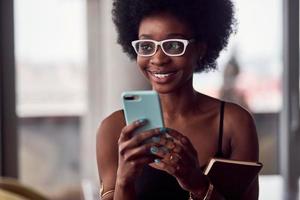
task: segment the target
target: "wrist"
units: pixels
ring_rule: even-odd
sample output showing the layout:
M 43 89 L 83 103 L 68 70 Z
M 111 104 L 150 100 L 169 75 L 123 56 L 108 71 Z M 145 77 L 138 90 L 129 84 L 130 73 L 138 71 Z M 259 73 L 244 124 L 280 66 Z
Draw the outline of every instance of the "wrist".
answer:
M 197 172 L 199 173 L 194 173 L 191 179 L 192 180 L 193 180 L 192 184 L 190 185 L 193 186 L 189 188 L 189 190 L 191 193 L 195 193 L 199 194 L 204 193 L 204 195 L 207 190 L 209 186 L 209 182 L 210 184 L 208 177 L 202 173 Z
M 190 191 L 189 196 L 189 200 L 209 200 L 212 194 L 214 187 L 209 181 L 208 179 L 205 184 L 206 185 L 202 185 L 201 189 L 195 190 Z
M 190 196 L 194 197 L 191 199 L 195 200 L 202 199 L 205 195 L 209 187 L 209 183 L 208 180 L 205 184 L 201 184 L 203 185 L 198 189 L 190 190 L 189 193 L 190 191 Z
M 202 195 L 204 194 L 195 194 L 191 192 L 189 194 L 189 200 L 210 200 L 210 198 L 211 198 L 214 187 L 211 183 L 210 183 L 208 188 L 204 196 Z
M 123 179 L 117 178 L 116 182 L 115 187 L 114 199 L 123 200 L 135 200 L 136 198 L 135 186 L 134 182 L 125 180 Z
M 126 189 L 133 188 L 134 186 L 134 181 L 123 178 L 117 178 L 115 186 L 121 189 Z

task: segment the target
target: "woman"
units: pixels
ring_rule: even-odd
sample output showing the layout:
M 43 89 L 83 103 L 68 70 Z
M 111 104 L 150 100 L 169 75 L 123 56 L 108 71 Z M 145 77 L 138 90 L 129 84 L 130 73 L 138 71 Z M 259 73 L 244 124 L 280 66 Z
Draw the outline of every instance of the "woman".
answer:
M 97 156 L 98 166 L 103 192 L 101 193 L 102 199 L 128 200 L 142 199 L 224 199 L 225 194 L 221 194 L 209 181 L 202 171 L 212 156 L 237 160 L 258 161 L 258 143 L 256 129 L 252 118 L 248 112 L 239 106 L 232 103 L 226 103 L 195 91 L 192 85 L 194 72 L 199 72 L 216 68 L 216 60 L 220 52 L 227 44 L 228 39 L 233 30 L 234 21 L 233 12 L 233 6 L 230 0 L 114 0 L 113 7 L 113 20 L 116 26 L 118 34 L 118 41 L 130 58 L 136 59 L 139 69 L 152 85 L 153 90 L 157 91 L 159 95 L 163 112 L 164 123 L 167 128 L 150 130 L 134 136 L 131 132 L 148 122 L 142 119 L 126 126 L 123 111 L 117 111 L 110 115 L 102 122 L 97 135 Z M 243 199 L 258 199 L 258 183 L 256 179 L 249 187 Z M 155 138 L 149 143 L 143 143 L 142 141 L 151 138 Z M 166 133 L 172 137 L 166 137 Z

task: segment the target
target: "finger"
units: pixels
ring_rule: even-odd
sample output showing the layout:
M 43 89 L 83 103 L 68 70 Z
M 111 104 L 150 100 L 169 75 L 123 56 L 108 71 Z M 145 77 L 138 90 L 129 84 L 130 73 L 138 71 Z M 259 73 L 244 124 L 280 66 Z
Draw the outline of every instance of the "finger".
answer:
M 132 123 L 124 127 L 121 132 L 119 139 L 119 142 L 122 142 L 131 138 L 134 131 L 135 130 L 144 125 L 148 122 L 147 121 L 146 119 L 141 119 L 136 121 L 135 121 Z
M 152 138 L 154 139 L 153 142 L 154 140 L 157 144 L 158 145 L 164 147 L 166 151 L 167 150 L 168 151 L 174 148 L 175 146 L 175 144 L 172 138 L 167 137 L 164 135 L 159 135 L 159 137 Z
M 181 178 L 185 176 L 186 176 L 187 172 L 188 174 L 188 170 L 185 166 L 184 168 L 184 164 L 181 162 L 180 161 L 175 163 L 169 163 L 164 160 L 160 160 L 155 162 L 154 167 L 164 171 L 177 178 Z
M 161 128 L 156 129 L 157 132 L 158 130 L 161 135 L 157 138 L 154 139 L 156 139 L 155 142 L 157 142 L 159 144 L 164 145 L 168 137 L 167 136 L 167 131 L 168 129 L 163 127 Z
M 183 147 L 182 143 L 180 143 L 180 138 L 183 136 L 179 136 L 179 133 L 178 135 L 174 137 L 170 135 L 169 136 L 165 135 L 161 135 L 159 139 L 158 141 L 157 139 L 157 143 L 162 146 L 168 149 L 169 152 L 173 151 L 173 152 L 177 153 L 181 151 Z
M 180 164 L 187 163 L 191 163 L 189 158 L 184 151 L 181 151 L 178 153 L 167 151 L 165 151 L 162 147 L 152 146 L 150 149 L 150 151 L 151 153 L 159 158 L 165 163 L 169 164 L 170 165 L 177 164 L 182 163 Z
M 186 157 L 185 153 L 183 150 L 182 144 L 178 141 L 177 142 L 171 137 L 167 137 L 164 135 L 163 134 L 157 142 L 158 145 L 163 145 L 158 147 L 159 151 L 155 152 L 155 154 L 161 157 L 163 157 L 167 156 L 168 159 L 170 155 L 172 154 L 170 153 L 176 153 L 180 155 L 180 154 L 184 157 Z
M 182 146 L 179 144 L 175 144 L 175 147 L 171 150 L 176 153 L 181 153 L 182 151 Z
M 164 161 L 164 162 L 171 165 L 175 164 L 182 163 L 182 159 L 183 159 L 179 154 L 173 153 L 168 154 L 165 158 Z
M 166 152 L 164 148 L 153 145 L 153 146 L 150 147 L 150 152 L 151 154 L 156 156 L 162 159 L 164 158 L 166 154 L 168 154 L 167 150 Z
M 128 148 L 130 148 L 138 146 L 144 143 L 150 143 L 155 142 L 156 138 L 158 138 L 160 134 L 159 129 L 152 129 L 147 131 L 134 135 L 131 139 L 130 139 L 126 141 Z
M 180 165 L 178 166 L 186 166 L 181 170 L 180 171 L 180 176 L 176 176 L 179 177 L 183 176 L 187 171 L 186 170 L 191 167 L 196 167 L 200 165 L 199 162 L 197 153 L 192 152 L 188 149 L 183 148 L 186 146 L 181 146 L 178 144 L 176 144 L 176 146 L 171 152 L 171 154 L 169 158 L 169 163 L 171 164 L 175 163 Z
M 195 160 L 196 157 L 197 159 L 197 154 L 195 154 L 193 150 L 186 146 L 184 146 L 179 142 L 181 141 L 175 140 L 171 140 L 171 144 L 166 143 L 165 147 L 166 147 L 168 153 L 167 158 L 171 156 L 172 156 L 172 154 L 176 155 L 180 155 L 178 156 L 181 157 L 183 162 L 188 162 L 189 164 L 191 160 Z M 170 159 L 166 159 L 167 161 Z
M 188 152 L 191 152 L 193 156 L 197 154 L 197 152 L 190 141 L 189 138 L 176 131 L 172 129 L 168 129 L 168 134 L 175 139 L 174 142 L 178 144 Z
M 177 153 L 181 158 L 182 156 L 182 161 L 185 162 L 191 163 L 191 160 L 193 160 L 197 159 L 197 154 L 193 147 L 191 143 L 186 143 L 188 145 L 183 145 L 181 141 L 182 139 L 185 143 L 186 141 L 185 140 L 189 141 L 187 137 L 176 131 L 171 129 L 166 129 L 166 132 L 171 134 L 167 135 L 167 134 L 162 135 L 158 143 L 159 144 L 163 146 L 158 149 L 161 151 L 155 152 L 156 155 L 160 157 L 165 157 L 162 159 L 169 163 L 169 159 L 172 153 Z M 163 151 L 160 150 L 162 149 Z
M 155 159 L 155 162 L 151 165 L 153 166 L 157 169 L 164 171 L 170 174 L 171 175 L 175 176 L 176 172 L 177 169 L 181 167 L 177 167 L 180 165 L 176 165 L 170 164 L 168 163 L 163 160 L 159 159 Z
M 147 147 L 148 146 L 155 146 L 156 143 L 149 139 L 155 137 L 156 137 L 160 134 L 158 130 L 152 129 L 153 130 L 146 131 L 142 133 L 140 133 L 134 136 L 130 139 L 123 142 L 119 143 L 119 153 L 120 155 L 124 155 L 128 150 L 135 148 L 144 144 L 148 143 Z
M 151 153 L 151 148 L 155 147 L 154 145 L 156 144 L 152 143 L 147 143 L 145 144 L 144 144 L 135 148 L 134 148 L 127 150 L 125 154 L 124 155 L 124 160 L 129 161 L 133 161 L 131 160 L 137 159 L 141 157 L 149 157 L 153 160 L 152 161 L 158 156 L 155 156 L 155 154 Z
M 167 134 L 172 138 L 175 140 L 180 141 L 183 136 L 184 138 L 184 135 L 173 129 L 169 128 L 167 130 Z
M 138 168 L 146 164 L 148 164 L 152 162 L 153 162 L 153 158 L 147 157 L 140 157 L 134 160 L 130 161 L 129 160 L 129 164 L 132 165 L 130 166 L 137 169 Z

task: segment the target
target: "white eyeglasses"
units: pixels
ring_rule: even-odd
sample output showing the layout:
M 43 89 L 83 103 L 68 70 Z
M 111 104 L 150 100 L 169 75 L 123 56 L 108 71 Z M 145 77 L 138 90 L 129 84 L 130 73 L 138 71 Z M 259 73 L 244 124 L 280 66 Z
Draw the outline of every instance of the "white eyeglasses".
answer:
M 193 39 L 189 40 L 183 39 L 168 39 L 160 41 L 157 41 L 149 39 L 143 39 L 139 40 L 136 40 L 131 42 L 132 45 L 136 53 L 140 56 L 146 57 L 153 56 L 156 52 L 158 48 L 158 46 L 160 46 L 163 52 L 168 56 L 180 56 L 184 54 L 187 46 L 190 43 L 196 41 Z

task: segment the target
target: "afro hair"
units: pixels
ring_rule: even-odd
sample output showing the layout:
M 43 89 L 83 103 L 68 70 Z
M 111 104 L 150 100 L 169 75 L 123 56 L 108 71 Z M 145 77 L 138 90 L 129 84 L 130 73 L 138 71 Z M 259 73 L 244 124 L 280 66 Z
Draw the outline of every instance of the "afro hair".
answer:
M 199 41 L 206 43 L 207 47 L 205 56 L 201 60 L 195 70 L 196 72 L 205 71 L 216 68 L 216 61 L 222 49 L 224 49 L 227 45 L 229 37 L 234 30 L 235 26 L 234 9 L 231 0 L 114 0 L 113 2 L 112 15 L 113 21 L 116 27 L 118 38 L 118 42 L 122 47 L 124 52 L 132 59 L 136 59 L 136 54 L 131 45 L 131 41 L 138 39 L 138 33 L 140 22 L 146 17 L 159 12 L 168 12 L 187 23 Z

